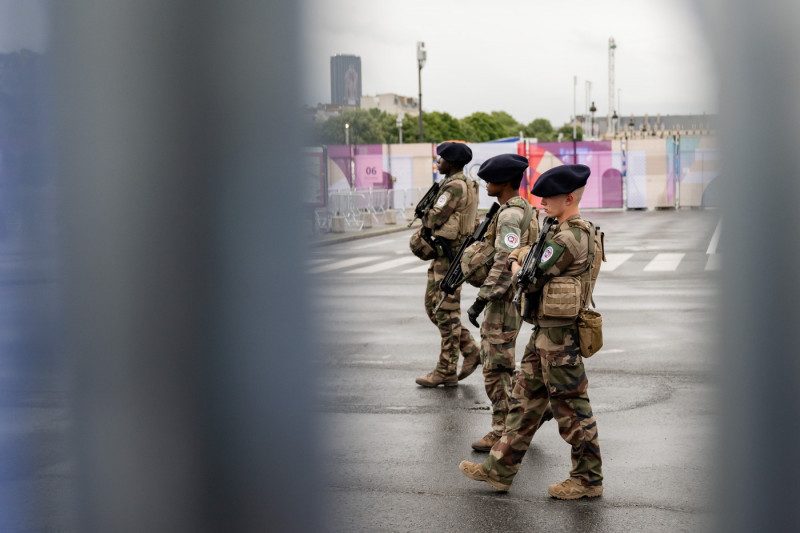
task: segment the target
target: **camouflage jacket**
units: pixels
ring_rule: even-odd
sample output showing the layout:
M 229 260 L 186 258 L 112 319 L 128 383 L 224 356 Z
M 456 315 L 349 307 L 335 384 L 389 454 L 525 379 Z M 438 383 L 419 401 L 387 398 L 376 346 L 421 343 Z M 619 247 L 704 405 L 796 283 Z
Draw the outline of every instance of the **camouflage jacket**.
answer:
M 537 235 L 539 227 L 537 213 L 523 197 L 515 196 L 502 206 L 488 227 L 484 238 L 485 242 L 492 242 L 495 249 L 495 254 L 492 266 L 486 279 L 479 290 L 478 297 L 490 300 L 498 300 L 508 293 L 512 283 L 511 273 L 507 266 L 507 261 L 511 253 L 531 243 Z M 530 221 L 525 229 L 521 227 L 524 222 L 526 206 L 531 208 Z
M 466 178 L 461 171 L 442 180 L 439 196 L 433 206 L 422 219 L 423 226 L 432 230 L 432 236 L 452 241 L 459 241 L 465 236 L 473 232 L 476 226 L 478 198 L 477 184 Z

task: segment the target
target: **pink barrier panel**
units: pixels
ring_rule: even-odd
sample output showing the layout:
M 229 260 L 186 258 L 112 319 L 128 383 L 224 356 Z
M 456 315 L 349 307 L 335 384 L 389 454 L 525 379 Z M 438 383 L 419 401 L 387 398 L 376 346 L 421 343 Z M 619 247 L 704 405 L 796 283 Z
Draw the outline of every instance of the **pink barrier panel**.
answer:
M 591 173 L 581 205 L 586 208 L 623 207 L 621 160 L 618 153 L 612 150 L 611 141 L 582 142 L 572 143 L 573 142 L 531 144 L 522 142 L 517 145 L 517 153 L 526 156 L 530 162 L 530 167 L 521 186 L 520 193 L 536 206 L 540 205 L 539 198 L 530 194 L 530 190 L 542 173 L 554 167 L 575 162 L 589 166 Z

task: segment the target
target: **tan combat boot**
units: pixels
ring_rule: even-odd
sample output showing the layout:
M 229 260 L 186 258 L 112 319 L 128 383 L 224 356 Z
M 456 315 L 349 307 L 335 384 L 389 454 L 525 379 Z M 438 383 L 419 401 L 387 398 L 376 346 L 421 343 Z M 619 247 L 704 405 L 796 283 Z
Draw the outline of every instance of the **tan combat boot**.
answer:
M 498 442 L 501 437 L 496 435 L 493 431 L 491 431 L 480 439 L 472 443 L 471 446 L 475 451 L 484 452 L 490 451 L 494 444 Z
M 501 491 L 508 491 L 510 487 L 510 484 L 505 484 L 489 477 L 489 476 L 484 470 L 481 464 L 477 464 L 467 461 L 463 461 L 459 464 L 459 468 L 465 476 L 473 480 L 485 482 L 494 488 Z
M 458 386 L 458 380 L 456 374 L 445 375 L 436 370 L 435 370 L 423 376 L 416 378 L 416 383 L 424 387 L 437 387 L 438 385 L 442 385 L 446 387 L 454 386 Z
M 457 377 L 459 381 L 463 380 L 474 372 L 480 365 L 480 351 L 476 350 L 474 353 L 465 357 L 462 363 L 461 369 Z
M 585 486 L 580 478 L 570 477 L 564 481 L 556 484 L 548 486 L 548 491 L 551 496 L 558 499 L 571 500 L 585 497 L 589 498 L 601 496 L 603 491 L 602 485 L 589 486 Z

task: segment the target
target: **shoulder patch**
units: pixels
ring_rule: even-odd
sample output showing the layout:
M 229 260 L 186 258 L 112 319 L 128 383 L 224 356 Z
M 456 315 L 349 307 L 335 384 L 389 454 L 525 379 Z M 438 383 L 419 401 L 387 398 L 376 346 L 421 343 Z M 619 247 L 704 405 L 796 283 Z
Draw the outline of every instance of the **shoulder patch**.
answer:
M 442 194 L 438 199 L 435 205 L 437 207 L 443 207 L 447 202 L 448 198 L 446 194 Z
M 556 263 L 556 262 L 562 254 L 565 248 L 559 244 L 553 241 L 547 241 L 545 244 L 545 248 L 540 259 L 539 268 L 543 271 L 547 270 Z
M 510 232 L 504 236 L 504 242 L 508 248 L 515 249 L 519 246 L 520 242 L 520 238 L 518 234 L 514 232 Z

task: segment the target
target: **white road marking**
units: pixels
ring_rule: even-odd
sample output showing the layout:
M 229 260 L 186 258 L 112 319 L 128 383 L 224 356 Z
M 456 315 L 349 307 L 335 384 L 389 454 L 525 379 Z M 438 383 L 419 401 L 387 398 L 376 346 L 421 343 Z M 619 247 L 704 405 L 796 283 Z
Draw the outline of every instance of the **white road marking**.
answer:
M 644 271 L 675 271 L 685 255 L 684 253 L 660 253 L 652 261 L 645 266 Z
M 426 273 L 428 269 L 429 265 L 426 263 L 425 265 L 416 267 L 402 271 L 403 274 L 410 273 L 414 274 L 417 273 Z
M 382 241 L 373 242 L 366 244 L 361 244 L 363 245 L 353 247 L 353 249 L 363 249 L 378 246 L 394 243 L 393 242 L 392 240 L 380 240 Z
M 313 274 L 335 270 L 349 267 L 368 262 L 373 261 L 377 259 L 381 259 L 381 256 L 363 256 L 359 257 L 355 257 L 316 267 L 310 271 Z
M 722 265 L 721 260 L 721 255 L 715 253 L 709 255 L 705 268 L 706 271 L 712 271 L 720 270 Z
M 379 272 L 387 270 L 409 263 L 418 261 L 419 259 L 414 256 L 397 258 L 372 265 L 351 270 L 346 273 L 351 274 L 367 274 Z
M 606 272 L 613 271 L 621 265 L 626 261 L 630 259 L 634 255 L 631 253 L 606 253 L 606 262 L 601 265 L 601 272 Z
M 347 274 L 371 274 L 394 270 L 401 274 L 419 274 L 426 273 L 429 267 L 429 261 L 422 262 L 414 256 L 405 254 L 401 257 L 392 257 L 392 255 L 374 255 L 354 257 L 341 260 L 332 257 L 324 258 L 315 258 L 309 260 L 310 273 L 314 274 L 336 270 L 343 270 Z M 662 272 L 675 271 L 687 254 L 683 253 L 659 253 L 642 269 L 648 272 Z M 606 253 L 607 261 L 602 265 L 601 272 L 610 272 L 614 271 L 637 255 L 633 253 Z M 721 267 L 721 254 L 713 253 L 707 255 L 708 259 L 705 265 L 705 271 L 718 271 Z M 418 265 L 403 269 L 403 266 L 416 263 Z M 358 266 L 371 261 L 375 264 Z M 642 268 L 640 262 L 637 267 Z
M 721 226 L 722 220 L 720 220 L 716 227 L 715 231 L 710 242 L 706 254 L 715 254 L 718 244 L 720 238 Z

